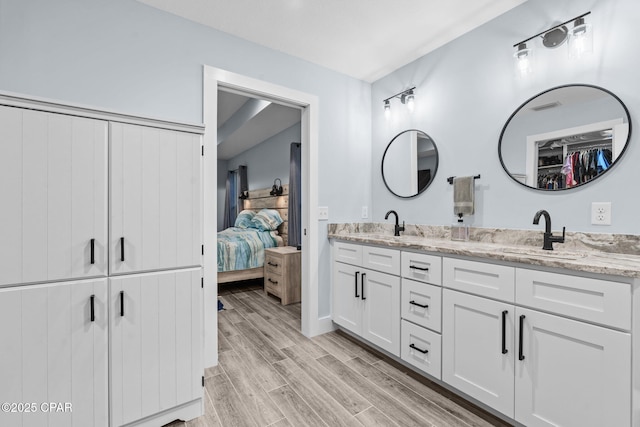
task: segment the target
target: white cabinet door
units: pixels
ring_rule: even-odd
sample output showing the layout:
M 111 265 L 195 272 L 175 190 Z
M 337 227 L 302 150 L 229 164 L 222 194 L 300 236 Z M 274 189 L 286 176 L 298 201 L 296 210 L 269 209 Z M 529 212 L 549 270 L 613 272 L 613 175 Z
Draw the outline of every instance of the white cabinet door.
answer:
M 514 348 L 514 306 L 488 299 L 444 289 L 443 294 L 442 359 L 442 380 L 463 392 L 510 417 L 514 415 L 514 356 L 516 352 Z
M 110 169 L 111 173 L 110 200 L 110 274 L 194 266 L 200 265 L 201 249 L 200 216 L 200 136 L 188 133 L 120 123 L 110 123 Z
M 362 309 L 362 331 L 361 336 L 365 339 L 396 356 L 400 357 L 400 277 L 369 270 L 363 270 L 361 276 L 362 286 L 361 291 Z
M 106 275 L 107 257 L 107 229 L 106 212 L 107 190 L 107 123 L 103 121 L 3 106 L 0 110 L 0 197 L 3 203 L 0 215 L 0 285 L 58 280 Z
M 120 426 L 203 397 L 201 379 L 203 374 L 201 333 L 202 313 L 202 303 L 200 282 L 201 272 L 200 268 L 184 270 L 124 276 L 110 279 L 110 293 L 111 383 L 111 426 Z
M 631 339 L 629 334 L 517 307 L 516 318 L 519 325 L 521 315 L 523 327 L 521 335 L 523 342 L 522 355 L 524 360 L 516 360 L 516 382 L 515 419 L 527 426 L 578 426 L 582 427 L 617 426 L 629 426 L 631 411 Z
M 2 347 L 0 354 L 0 402 L 23 404 L 28 402 L 37 404 L 29 413 L 0 411 L 0 426 L 108 426 L 108 391 L 107 279 L 81 281 L 17 287 L 0 289 L 0 340 Z M 48 402 L 70 403 L 71 407 L 61 412 L 51 412 L 49 408 L 41 405 Z
M 361 273 L 365 270 L 359 267 L 339 262 L 333 262 L 333 321 L 337 324 L 351 331 L 356 334 L 360 335 L 362 331 L 362 302 L 361 295 Z

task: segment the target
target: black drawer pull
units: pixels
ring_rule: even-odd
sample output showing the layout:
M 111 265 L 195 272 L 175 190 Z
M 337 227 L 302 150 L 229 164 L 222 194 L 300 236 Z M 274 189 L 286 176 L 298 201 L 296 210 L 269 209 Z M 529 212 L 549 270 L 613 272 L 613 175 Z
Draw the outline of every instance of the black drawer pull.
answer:
M 424 354 L 427 354 L 428 352 L 428 350 L 424 350 L 419 348 L 412 343 L 412 344 L 409 345 L 409 347 L 420 352 Z
M 90 298 L 90 321 L 93 322 L 95 321 L 95 316 L 94 305 L 95 295 L 91 295 Z
M 273 284 L 276 285 L 278 284 L 278 282 L 273 280 L 270 278 L 268 278 L 268 281 Z
M 423 271 L 429 271 L 429 268 L 427 267 L 419 267 L 414 265 L 410 265 L 409 268 L 412 269 Z
M 503 311 L 502 312 L 502 335 L 501 339 L 502 343 L 502 354 L 506 354 L 508 353 L 508 349 L 506 347 L 506 319 L 508 312 L 509 311 L 505 310 Z
M 273 263 L 270 261 L 266 263 L 269 265 L 275 267 L 279 266 L 278 265 L 277 263 Z
M 361 278 L 361 291 L 362 295 L 361 298 L 363 301 L 366 300 L 364 289 L 364 285 L 366 273 L 362 273 Z
M 519 360 L 521 361 L 525 359 L 525 357 L 523 353 L 523 332 L 525 315 L 520 315 L 519 320 Z
M 90 241 L 90 264 L 95 264 L 95 238 L 92 238 Z
M 422 308 L 426 308 L 425 309 L 429 307 L 429 305 L 423 305 L 418 303 L 413 300 L 409 302 L 409 304 L 417 306 Z
M 120 316 L 123 317 L 124 317 L 124 291 L 120 291 Z
M 358 271 L 359 272 L 355 272 L 355 297 L 358 298 L 361 296 L 358 293 L 358 279 L 360 272 Z
M 121 258 L 120 257 L 122 263 L 123 262 L 125 261 L 124 242 L 124 237 L 121 237 L 120 240 Z

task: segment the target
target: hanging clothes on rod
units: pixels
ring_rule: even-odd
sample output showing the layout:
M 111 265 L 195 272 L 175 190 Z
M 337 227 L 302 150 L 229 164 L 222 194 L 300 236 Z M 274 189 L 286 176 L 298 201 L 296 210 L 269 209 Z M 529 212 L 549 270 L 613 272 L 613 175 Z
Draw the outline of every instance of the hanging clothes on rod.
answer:
M 612 152 L 610 148 L 605 148 L 601 145 L 599 146 L 593 146 L 583 147 L 577 150 L 567 153 L 561 172 L 564 176 L 564 182 L 567 189 L 589 181 L 605 171 L 611 166 L 612 160 Z

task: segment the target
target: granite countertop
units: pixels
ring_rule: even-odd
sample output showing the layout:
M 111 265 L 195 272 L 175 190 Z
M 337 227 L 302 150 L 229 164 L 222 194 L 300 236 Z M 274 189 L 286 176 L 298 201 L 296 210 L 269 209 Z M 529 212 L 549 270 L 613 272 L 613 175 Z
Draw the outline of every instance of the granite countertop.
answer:
M 453 241 L 437 233 L 421 233 L 405 235 L 398 237 L 393 237 L 393 231 L 381 230 L 374 230 L 355 231 L 350 227 L 329 227 L 327 238 L 397 248 L 466 256 L 549 267 L 553 267 L 585 272 L 635 278 L 640 278 L 640 255 L 631 253 L 619 253 L 608 251 L 596 250 L 586 247 L 578 248 L 574 245 L 555 244 L 553 251 L 542 250 L 540 246 L 489 241 Z

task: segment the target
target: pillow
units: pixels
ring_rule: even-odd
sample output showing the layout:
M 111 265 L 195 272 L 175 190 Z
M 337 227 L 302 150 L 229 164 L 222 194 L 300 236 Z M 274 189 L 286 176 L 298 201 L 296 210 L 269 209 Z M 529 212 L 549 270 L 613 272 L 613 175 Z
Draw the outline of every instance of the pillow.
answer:
M 283 223 L 283 220 L 277 210 L 269 209 L 263 209 L 255 215 L 251 221 L 252 223 L 252 227 L 262 231 L 269 231 L 276 230 L 279 225 Z
M 238 228 L 242 228 L 244 229 L 253 227 L 252 220 L 256 214 L 254 211 L 248 210 L 242 210 L 238 215 L 235 222 L 234 226 Z

